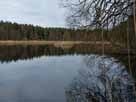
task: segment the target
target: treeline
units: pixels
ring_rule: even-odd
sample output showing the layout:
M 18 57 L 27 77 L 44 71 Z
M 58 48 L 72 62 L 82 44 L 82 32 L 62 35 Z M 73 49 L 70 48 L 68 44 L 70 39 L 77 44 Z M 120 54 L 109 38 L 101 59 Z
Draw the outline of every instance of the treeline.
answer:
M 102 30 L 100 29 L 92 29 L 94 30 L 88 29 L 77 29 L 59 28 L 45 28 L 38 26 L 29 25 L 25 24 L 19 24 L 15 23 L 7 22 L 0 21 L 0 40 L 38 40 L 55 41 L 102 41 Z M 111 29 L 105 29 L 103 30 L 104 34 L 104 39 L 105 41 L 109 41 L 113 43 L 113 44 L 118 43 L 127 47 L 128 43 L 127 45 L 128 39 L 131 47 L 132 48 L 136 48 L 136 43 L 134 31 L 133 19 L 132 17 L 128 20 L 119 24 Z M 129 36 L 126 34 L 129 33 Z
M 45 28 L 37 26 L 30 25 L 24 24 L 19 24 L 15 23 L 7 22 L 0 21 L 0 40 L 38 40 L 61 41 L 90 41 L 94 40 L 98 41 L 101 40 L 101 30 L 94 30 L 80 29 L 76 29 L 60 28 Z M 105 35 L 106 40 L 107 39 L 107 35 Z

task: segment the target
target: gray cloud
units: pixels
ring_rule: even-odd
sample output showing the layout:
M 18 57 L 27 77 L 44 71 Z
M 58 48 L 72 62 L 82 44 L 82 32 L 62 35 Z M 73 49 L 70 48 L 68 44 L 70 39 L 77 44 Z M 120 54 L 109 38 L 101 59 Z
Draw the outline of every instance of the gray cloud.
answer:
M 2 0 L 0 3 L 0 20 L 5 20 L 14 22 L 23 23 L 38 25 L 42 26 L 46 26 L 50 27 L 51 26 L 56 27 L 54 26 L 60 27 L 58 26 L 62 27 L 65 26 L 65 20 L 64 22 L 65 16 L 65 9 L 59 7 L 59 4 L 60 0 Z

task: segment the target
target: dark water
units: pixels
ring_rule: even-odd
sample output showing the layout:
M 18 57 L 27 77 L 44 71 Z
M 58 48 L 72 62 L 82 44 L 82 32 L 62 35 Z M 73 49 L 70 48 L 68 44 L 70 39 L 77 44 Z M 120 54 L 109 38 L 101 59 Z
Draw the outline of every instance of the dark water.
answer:
M 128 56 L 126 55 L 109 54 L 102 56 L 98 53 L 96 54 L 93 48 L 87 47 L 77 46 L 70 48 L 65 48 L 67 49 L 47 45 L 45 46 L 0 46 L 0 102 L 136 102 L 134 90 L 135 86 L 134 82 L 136 78 L 135 72 L 135 68 L 136 64 L 135 55 L 131 55 L 131 70 L 129 69 L 128 64 Z

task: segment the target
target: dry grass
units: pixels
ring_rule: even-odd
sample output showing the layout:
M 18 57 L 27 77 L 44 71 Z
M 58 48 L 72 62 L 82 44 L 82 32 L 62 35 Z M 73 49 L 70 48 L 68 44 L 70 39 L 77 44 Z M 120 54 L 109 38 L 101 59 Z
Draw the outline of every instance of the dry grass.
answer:
M 98 41 L 96 42 L 90 41 L 86 42 L 88 41 L 42 41 L 44 40 L 40 41 L 35 40 L 21 41 L 7 40 L 5 41 L 1 40 L 0 43 L 0 45 L 56 45 L 54 46 L 66 45 L 81 44 L 101 44 L 103 43 Z M 106 45 L 110 45 L 110 42 L 105 42 Z

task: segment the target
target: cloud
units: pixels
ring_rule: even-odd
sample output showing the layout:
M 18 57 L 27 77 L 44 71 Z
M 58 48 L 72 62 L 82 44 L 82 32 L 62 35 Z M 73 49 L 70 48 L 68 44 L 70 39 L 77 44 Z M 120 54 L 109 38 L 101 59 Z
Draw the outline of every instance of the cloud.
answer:
M 50 27 L 53 26 L 53 27 L 57 26 L 58 28 L 59 26 L 61 27 L 65 26 L 65 9 L 59 7 L 59 1 L 61 0 L 5 0 L 0 2 L 0 20 L 5 20 L 14 22 L 23 23 L 38 25 L 48 27 L 46 26 Z

